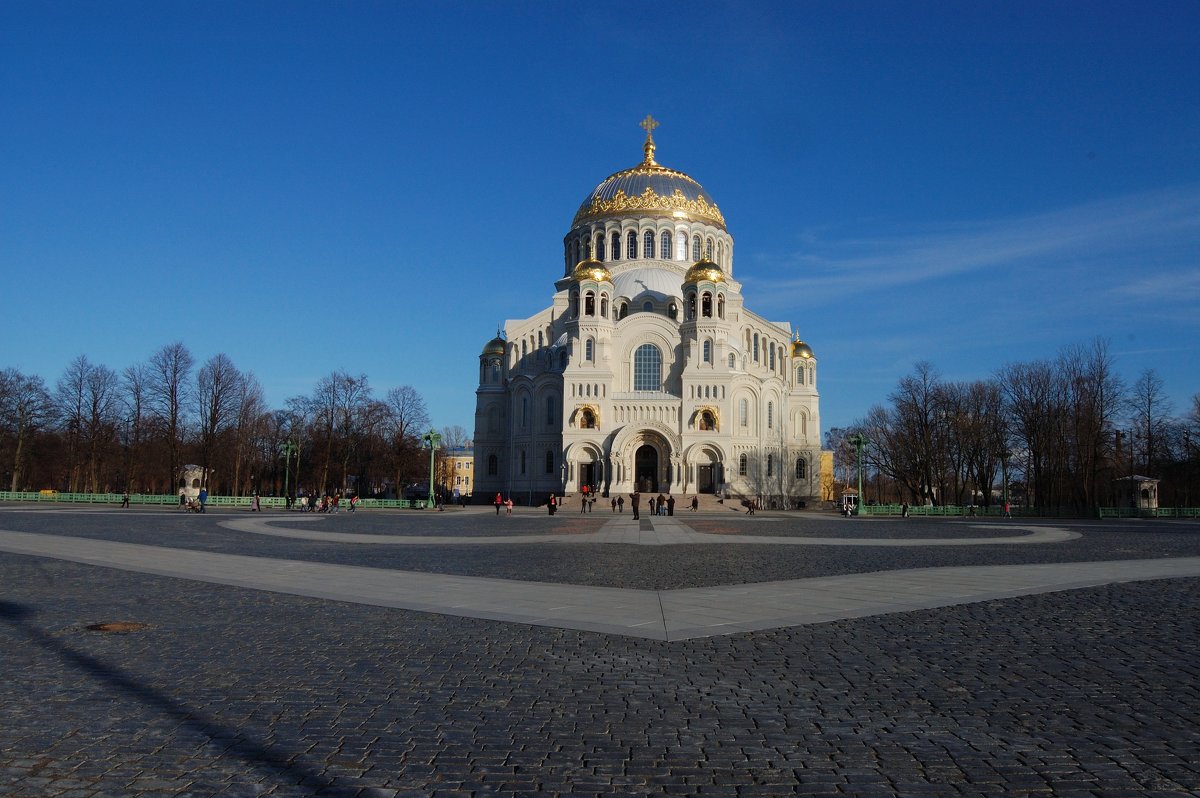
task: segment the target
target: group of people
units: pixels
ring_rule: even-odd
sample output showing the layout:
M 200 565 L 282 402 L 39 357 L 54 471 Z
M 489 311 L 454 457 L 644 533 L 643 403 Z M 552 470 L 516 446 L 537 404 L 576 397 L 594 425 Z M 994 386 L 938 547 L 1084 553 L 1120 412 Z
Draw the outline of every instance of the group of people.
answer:
M 512 516 L 513 501 L 511 497 L 503 498 L 500 493 L 497 493 L 493 501 L 496 509 L 496 515 L 499 515 L 501 507 L 506 508 L 506 515 Z
M 297 502 L 300 512 L 338 513 L 344 499 L 340 493 L 326 494 L 319 497 L 314 494 L 312 497 L 302 493 Z M 357 494 L 352 494 L 348 501 L 348 512 L 355 512 L 359 498 Z
M 180 489 L 179 494 L 179 508 L 191 512 L 204 513 L 208 498 L 208 493 L 206 488 L 201 487 L 198 494 L 195 498 L 188 497 L 184 489 Z

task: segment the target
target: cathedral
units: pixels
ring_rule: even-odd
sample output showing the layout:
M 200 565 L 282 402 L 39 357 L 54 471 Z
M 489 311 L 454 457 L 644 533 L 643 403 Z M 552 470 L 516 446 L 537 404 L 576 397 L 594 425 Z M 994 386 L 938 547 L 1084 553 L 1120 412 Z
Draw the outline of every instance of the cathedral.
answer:
M 481 352 L 474 439 L 476 501 L 491 501 L 496 492 L 522 503 L 541 504 L 551 495 L 652 493 L 755 499 L 768 506 L 795 506 L 820 494 L 820 433 L 816 357 L 787 322 L 769 321 L 746 308 L 734 270 L 733 241 L 717 203 L 691 176 L 657 163 L 653 131 L 659 124 L 649 116 L 641 123 L 646 132 L 641 163 L 608 176 L 584 198 L 564 239 L 564 266 L 549 306 L 527 319 L 508 320 Z

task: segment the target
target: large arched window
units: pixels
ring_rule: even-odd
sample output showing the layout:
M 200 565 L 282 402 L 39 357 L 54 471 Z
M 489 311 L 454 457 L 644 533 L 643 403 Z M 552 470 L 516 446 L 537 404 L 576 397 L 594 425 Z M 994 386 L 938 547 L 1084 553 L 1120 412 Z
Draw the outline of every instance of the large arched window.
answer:
M 797 382 L 800 386 L 805 384 L 805 374 L 806 370 L 804 366 L 800 365 L 797 369 Z
M 608 308 L 609 302 L 607 294 L 602 294 L 601 297 L 600 316 L 603 318 L 608 318 Z
M 723 319 L 725 318 L 725 298 L 723 294 L 718 294 L 717 304 L 718 318 Z
M 596 258 L 601 261 L 605 261 L 605 239 L 602 233 L 598 236 L 596 245 L 597 253 Z
M 704 363 L 712 363 L 712 341 L 706 339 L 703 343 L 702 359 Z
M 746 476 L 748 472 L 748 458 L 747 454 L 743 453 L 739 456 L 738 467 L 738 474 L 741 476 Z
M 738 408 L 739 412 L 739 425 L 742 427 L 748 427 L 749 410 L 749 404 L 747 399 L 743 398 L 739 402 Z
M 776 368 L 776 352 L 774 346 L 769 346 L 769 367 L 773 372 Z
M 731 353 L 728 356 L 728 368 L 732 370 L 736 368 L 736 358 L 735 354 Z
M 643 236 L 643 258 L 650 259 L 654 258 L 655 246 L 655 236 L 653 231 L 647 229 Z
M 712 238 L 708 238 L 705 245 L 705 257 L 707 260 L 712 261 L 714 254 L 714 243 Z
M 759 362 L 759 335 L 754 332 L 752 340 L 752 358 L 754 362 Z
M 594 339 L 588 338 L 585 342 L 584 360 L 590 362 L 594 360 Z
M 634 391 L 658 391 L 661 387 L 662 356 L 658 348 L 652 344 L 644 344 L 635 351 L 634 360 Z
M 701 240 L 698 235 L 692 237 L 692 261 L 695 262 L 700 260 L 701 250 Z
M 614 232 L 611 236 L 611 256 L 613 260 L 620 260 L 621 258 L 620 233 Z
M 670 231 L 664 231 L 661 236 L 660 249 L 660 257 L 664 259 L 671 259 L 672 245 L 672 235 Z
M 637 259 L 637 237 L 636 232 L 631 231 L 627 234 L 626 241 L 626 259 Z
M 595 316 L 595 296 L 593 292 L 589 291 L 584 294 L 584 315 L 589 316 Z
M 713 314 L 712 299 L 712 295 L 709 291 L 702 294 L 701 312 L 703 317 L 707 318 L 711 318 Z
M 795 471 L 795 479 L 807 479 L 807 462 L 802 456 L 796 460 Z
M 494 476 L 498 474 L 498 458 L 494 453 L 488 456 L 487 467 L 487 472 L 489 476 Z
M 773 413 L 774 407 L 773 402 L 768 402 L 767 407 L 767 429 L 773 429 Z
M 768 453 L 766 463 L 766 476 L 770 477 L 773 476 L 773 454 Z

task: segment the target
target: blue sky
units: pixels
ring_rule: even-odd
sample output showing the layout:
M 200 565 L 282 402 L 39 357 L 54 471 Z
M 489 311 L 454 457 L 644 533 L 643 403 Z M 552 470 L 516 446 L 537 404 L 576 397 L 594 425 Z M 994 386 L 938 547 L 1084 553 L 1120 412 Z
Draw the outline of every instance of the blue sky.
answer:
M 561 241 L 581 200 L 607 175 L 641 160 L 642 117 L 657 117 L 658 162 L 693 175 L 716 200 L 736 241 L 734 268 L 750 307 L 770 319 L 793 322 L 818 355 L 823 427 L 844 426 L 862 415 L 923 359 L 953 381 L 986 377 L 1006 362 L 1052 357 L 1064 346 L 1106 337 L 1127 381 L 1154 367 L 1180 413 L 1200 385 L 1200 3 L 853 3 L 533 3 L 181 2 L 0 3 L 0 269 L 8 289 L 0 322 L 0 362 L 54 381 L 77 354 L 119 370 L 180 339 L 201 362 L 221 351 L 258 377 L 275 407 L 336 369 L 367 373 L 376 392 L 411 384 L 426 397 L 435 424 L 472 427 L 478 353 L 502 319 L 528 317 L 548 304 L 561 268 Z

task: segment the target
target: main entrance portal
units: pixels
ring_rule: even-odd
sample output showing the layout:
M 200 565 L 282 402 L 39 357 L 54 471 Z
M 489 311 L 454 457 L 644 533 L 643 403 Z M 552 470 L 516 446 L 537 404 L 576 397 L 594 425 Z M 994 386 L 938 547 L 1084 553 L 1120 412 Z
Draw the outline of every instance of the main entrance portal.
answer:
M 642 445 L 635 453 L 635 488 L 642 492 L 655 493 L 659 491 L 658 478 L 658 471 L 659 459 L 658 452 L 652 445 Z

